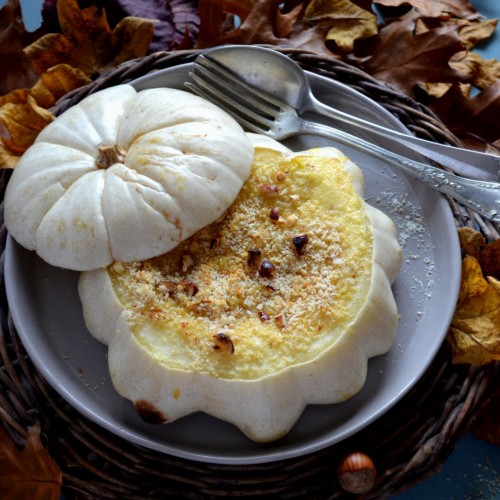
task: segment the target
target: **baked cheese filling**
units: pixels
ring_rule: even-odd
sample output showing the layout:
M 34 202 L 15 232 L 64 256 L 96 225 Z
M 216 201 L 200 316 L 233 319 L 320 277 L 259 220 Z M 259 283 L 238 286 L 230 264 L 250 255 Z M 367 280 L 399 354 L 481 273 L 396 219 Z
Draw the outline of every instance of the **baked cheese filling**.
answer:
M 254 380 L 311 360 L 333 345 L 343 335 L 356 335 L 348 328 L 366 302 L 372 279 L 373 241 L 371 225 L 363 202 L 353 187 L 352 177 L 344 167 L 347 157 L 340 155 L 335 158 L 311 154 L 296 155 L 286 158 L 280 152 L 269 149 L 257 149 L 251 174 L 223 219 L 204 228 L 166 254 L 143 262 L 114 263 L 108 269 L 113 288 L 120 302 L 130 315 L 128 324 L 138 342 L 156 362 L 170 368 L 225 379 Z

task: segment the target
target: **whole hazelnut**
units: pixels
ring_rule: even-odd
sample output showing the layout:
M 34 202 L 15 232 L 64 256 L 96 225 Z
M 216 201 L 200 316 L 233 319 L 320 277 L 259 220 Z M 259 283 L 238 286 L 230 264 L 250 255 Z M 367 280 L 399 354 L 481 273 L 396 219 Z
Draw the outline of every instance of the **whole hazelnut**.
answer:
M 369 456 L 360 452 L 354 452 L 344 458 L 340 463 L 338 469 L 338 476 L 340 484 L 345 491 L 355 494 L 364 494 L 369 492 L 374 486 L 377 476 L 375 465 Z

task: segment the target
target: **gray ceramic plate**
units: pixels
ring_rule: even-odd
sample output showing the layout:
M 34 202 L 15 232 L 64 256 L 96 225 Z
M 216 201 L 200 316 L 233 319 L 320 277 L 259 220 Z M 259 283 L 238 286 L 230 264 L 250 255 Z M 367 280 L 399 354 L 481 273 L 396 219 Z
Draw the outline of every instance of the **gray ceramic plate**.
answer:
M 391 216 L 397 224 L 404 255 L 402 271 L 394 286 L 401 319 L 398 335 L 391 351 L 386 355 L 370 360 L 367 381 L 361 392 L 342 404 L 308 407 L 292 431 L 279 441 L 264 445 L 251 442 L 233 426 L 203 414 L 194 414 L 171 424 L 156 426 L 144 423 L 136 414 L 131 404 L 115 392 L 109 379 L 106 347 L 90 336 L 84 325 L 77 289 L 78 274 L 50 266 L 9 238 L 6 251 L 6 275 L 8 299 L 16 327 L 33 362 L 48 381 L 64 398 L 82 413 L 105 428 L 130 441 L 172 455 L 206 462 L 238 464 L 267 462 L 306 454 L 340 441 L 358 431 L 387 411 L 414 385 L 433 359 L 445 336 L 453 311 L 459 287 L 460 253 L 454 222 L 448 205 L 443 197 L 386 165 L 348 148 L 341 147 L 366 173 L 366 200 Z M 346 86 L 310 73 L 308 77 L 317 97 L 348 112 L 402 131 L 402 125 L 377 104 Z M 189 64 L 147 75 L 136 82 L 136 88 L 164 86 L 182 88 L 190 68 Z M 296 138 L 288 144 L 296 150 L 332 143 L 309 136 Z

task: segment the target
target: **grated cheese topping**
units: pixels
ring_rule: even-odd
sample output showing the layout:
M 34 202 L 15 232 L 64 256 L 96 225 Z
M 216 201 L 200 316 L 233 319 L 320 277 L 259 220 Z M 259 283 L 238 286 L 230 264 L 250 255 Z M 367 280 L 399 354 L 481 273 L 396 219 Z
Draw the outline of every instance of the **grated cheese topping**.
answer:
M 143 262 L 114 263 L 108 269 L 117 298 L 130 313 L 129 325 L 137 339 L 156 361 L 172 368 L 197 372 L 225 379 L 256 379 L 312 359 L 332 345 L 343 335 L 355 335 L 348 327 L 363 305 L 370 286 L 373 252 L 371 227 L 362 200 L 354 190 L 351 176 L 343 168 L 346 157 L 332 158 L 310 155 L 286 157 L 276 151 L 257 148 L 252 172 L 236 200 L 222 219 L 206 227 L 168 253 Z

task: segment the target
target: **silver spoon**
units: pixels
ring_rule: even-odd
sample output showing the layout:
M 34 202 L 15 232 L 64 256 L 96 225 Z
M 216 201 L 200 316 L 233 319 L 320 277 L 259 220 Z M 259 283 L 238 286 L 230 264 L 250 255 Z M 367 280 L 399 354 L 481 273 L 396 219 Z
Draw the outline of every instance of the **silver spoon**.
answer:
M 211 57 L 230 67 L 236 73 L 244 77 L 247 82 L 264 90 L 295 108 L 299 115 L 310 112 L 322 115 L 337 122 L 345 123 L 383 137 L 387 141 L 404 146 L 448 167 L 459 174 L 481 180 L 500 181 L 500 157 L 489 154 L 433 142 L 380 126 L 326 105 L 319 101 L 313 94 L 305 73 L 300 66 L 288 57 L 270 48 L 241 45 L 228 45 L 207 50 Z

